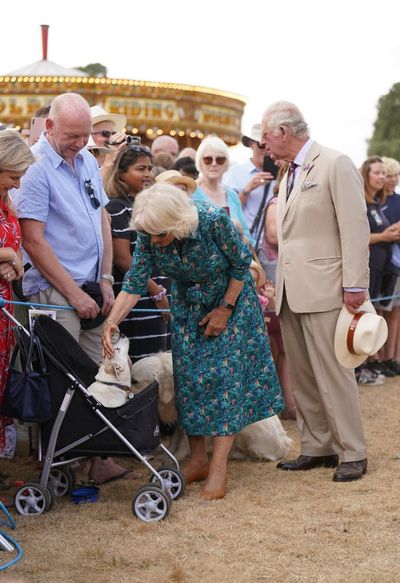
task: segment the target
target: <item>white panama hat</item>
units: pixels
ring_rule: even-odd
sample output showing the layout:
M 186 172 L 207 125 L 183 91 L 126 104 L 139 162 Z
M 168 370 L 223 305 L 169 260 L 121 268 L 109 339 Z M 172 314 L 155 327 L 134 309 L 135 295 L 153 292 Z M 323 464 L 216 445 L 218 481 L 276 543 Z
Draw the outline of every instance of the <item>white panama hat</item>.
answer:
M 359 309 L 357 314 L 350 313 L 344 305 L 339 315 L 336 327 L 334 341 L 334 348 L 336 357 L 340 364 L 346 368 L 351 369 L 358 367 L 370 356 L 376 354 L 386 341 L 388 334 L 387 324 L 384 318 L 376 314 L 376 312 L 370 300 L 366 300 Z
M 108 121 L 114 123 L 114 128 L 116 132 L 122 131 L 126 127 L 127 121 L 126 115 L 119 114 L 109 113 L 103 108 L 99 105 L 94 106 L 90 107 L 91 114 L 93 125 L 97 124 L 104 121 Z
M 252 126 L 249 132 L 244 132 L 241 139 L 242 144 L 246 147 L 250 147 L 250 141 L 253 141 L 259 143 L 261 139 L 261 125 L 262 124 L 258 123 Z
M 94 141 L 93 136 L 89 135 L 88 143 L 86 144 L 86 148 L 89 150 L 96 150 L 99 152 L 107 153 L 111 152 L 111 149 L 105 146 L 98 146 Z

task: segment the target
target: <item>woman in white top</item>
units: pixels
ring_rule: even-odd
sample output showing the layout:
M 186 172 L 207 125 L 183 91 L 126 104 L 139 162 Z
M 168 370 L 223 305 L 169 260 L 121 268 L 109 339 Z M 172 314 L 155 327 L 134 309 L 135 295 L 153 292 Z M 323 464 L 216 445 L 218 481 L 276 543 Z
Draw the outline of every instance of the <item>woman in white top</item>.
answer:
M 251 241 L 249 229 L 243 213 L 239 197 L 234 190 L 223 186 L 222 181 L 223 176 L 229 166 L 229 151 L 227 146 L 221 139 L 216 136 L 209 136 L 202 141 L 196 153 L 196 166 L 200 173 L 201 173 L 197 181 L 198 187 L 193 196 L 194 201 L 211 203 L 226 210 L 231 219 L 236 219 L 241 223 L 245 237 Z

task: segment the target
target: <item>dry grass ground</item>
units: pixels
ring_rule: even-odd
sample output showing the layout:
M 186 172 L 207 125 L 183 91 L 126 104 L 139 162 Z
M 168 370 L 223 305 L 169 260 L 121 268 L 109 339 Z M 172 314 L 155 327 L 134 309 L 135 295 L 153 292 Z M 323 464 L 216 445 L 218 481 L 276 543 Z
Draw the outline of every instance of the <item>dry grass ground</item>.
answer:
M 314 582 L 382 583 L 399 581 L 400 512 L 399 501 L 400 454 L 399 415 L 400 381 L 395 379 L 377 387 L 360 387 L 365 427 L 369 444 L 369 472 L 361 481 L 345 484 L 333 483 L 331 469 L 321 469 L 295 474 L 278 471 L 273 463 L 237 462 L 231 464 L 228 494 L 224 500 L 212 502 L 202 501 L 199 496 L 200 485 L 191 485 L 183 498 L 173 503 L 170 515 L 164 522 L 147 525 L 134 518 L 130 510 L 133 491 L 145 482 L 116 482 L 101 487 L 101 499 L 98 503 L 76 506 L 67 497 L 57 500 L 53 510 L 41 516 L 30 518 L 16 517 L 17 529 L 12 535 L 23 545 L 24 557 L 18 564 L 7 571 L 10 581 L 20 576 L 32 583 L 200 583 L 263 583 L 268 581 L 289 583 Z M 26 463 L 26 456 L 19 455 L 16 462 L 3 463 L 4 468 L 17 479 L 34 478 L 34 465 Z M 285 422 L 286 428 L 295 441 L 294 456 L 299 452 L 294 422 Z

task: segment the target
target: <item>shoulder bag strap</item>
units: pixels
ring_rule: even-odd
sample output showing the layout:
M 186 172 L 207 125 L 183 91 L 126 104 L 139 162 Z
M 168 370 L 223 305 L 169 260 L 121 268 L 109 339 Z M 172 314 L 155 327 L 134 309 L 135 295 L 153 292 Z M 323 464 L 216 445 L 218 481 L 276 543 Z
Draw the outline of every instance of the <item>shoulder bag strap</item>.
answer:
M 255 218 L 251 227 L 250 228 L 250 233 L 253 235 L 257 230 L 259 226 L 261 220 L 264 213 L 266 200 L 268 196 L 271 184 L 271 182 L 269 182 L 269 183 L 265 185 L 264 190 L 263 197 L 258 210 Z
M 34 351 L 35 349 L 38 356 L 41 370 L 40 373 L 46 374 L 47 370 L 44 358 L 41 344 L 39 338 L 35 334 L 33 329 L 30 336 L 30 342 L 27 360 L 26 365 L 26 373 L 33 369 L 32 362 Z

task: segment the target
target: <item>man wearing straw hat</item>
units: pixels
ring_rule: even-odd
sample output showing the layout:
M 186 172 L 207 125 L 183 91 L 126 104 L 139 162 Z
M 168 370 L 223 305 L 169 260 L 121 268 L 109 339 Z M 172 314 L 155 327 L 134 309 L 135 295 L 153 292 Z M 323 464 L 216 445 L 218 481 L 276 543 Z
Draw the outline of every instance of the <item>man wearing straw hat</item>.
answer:
M 297 409 L 297 418 L 301 441 L 301 454 L 297 459 L 279 463 L 277 467 L 283 470 L 296 471 L 322 467 L 337 467 L 332 480 L 342 482 L 360 479 L 367 470 L 367 449 L 362 427 L 358 391 L 354 372 L 339 363 L 334 351 L 334 337 L 339 314 L 343 305 L 351 320 L 366 300 L 369 281 L 368 259 L 369 229 L 361 177 L 348 156 L 321 146 L 310 139 L 307 125 L 300 111 L 294 104 L 282 101 L 272 104 L 263 115 L 261 143 L 272 157 L 290 162 L 289 169 L 281 182 L 278 200 L 278 224 L 279 256 L 277 271 L 276 307 L 282 321 L 282 329 Z M 341 335 L 344 344 L 348 335 Z M 380 343 L 375 340 L 374 349 Z

